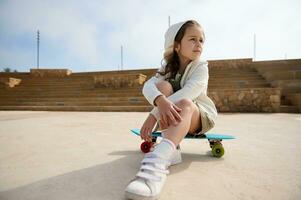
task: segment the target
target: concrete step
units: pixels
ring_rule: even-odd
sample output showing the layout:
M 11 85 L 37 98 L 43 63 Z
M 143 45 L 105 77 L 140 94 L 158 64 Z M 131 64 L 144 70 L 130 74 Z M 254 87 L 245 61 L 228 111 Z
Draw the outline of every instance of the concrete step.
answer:
M 263 74 L 263 76 L 267 81 L 280 80 L 288 80 L 297 79 L 301 79 L 301 70 L 288 70 L 290 71 L 285 70 L 281 71 L 268 71 Z
M 223 83 L 242 83 L 240 82 L 249 83 L 270 83 L 264 79 L 211 79 L 211 77 L 208 83 L 208 84 Z
M 94 85 L 94 82 L 92 81 L 83 81 L 79 82 L 73 81 L 57 81 L 41 82 L 40 81 L 34 82 L 29 82 L 25 80 L 22 80 L 21 84 L 27 86 L 48 86 L 65 85 Z
M 34 86 L 30 87 L 22 85 L 18 85 L 13 88 L 11 88 L 7 91 L 12 90 L 10 91 L 16 90 L 14 91 L 23 90 L 40 90 L 45 89 L 49 90 L 53 89 L 64 90 L 72 90 L 72 88 L 76 88 L 75 90 L 81 89 L 86 90 L 96 90 L 101 91 L 99 90 L 108 91 L 112 90 L 116 91 L 141 90 L 143 89 L 143 85 L 128 88 L 124 87 L 110 88 L 100 87 L 96 87 L 93 85 L 71 86 L 67 85 L 57 86 L 50 86 L 52 85 L 46 86 Z M 243 84 L 241 83 L 248 84 L 255 84 L 270 83 L 263 79 L 223 79 L 211 79 L 211 77 L 208 83 L 210 84 L 208 85 L 216 84 L 220 84 L 222 83 L 223 85 L 228 84 L 230 85 L 235 84 Z
M 76 101 L 71 102 L 65 101 L 56 101 L 52 102 L 34 101 L 36 102 L 28 101 L 22 101 L 16 102 L 10 101 L 4 102 L 0 102 L 0 106 L 129 106 L 133 105 L 142 106 L 146 106 L 150 104 L 146 101 L 124 101 L 126 100 L 118 101 L 106 101 L 100 102 L 95 100 L 93 101 L 80 101 L 74 102 Z
M 29 75 L 30 76 L 19 76 L 25 78 L 27 79 L 25 80 L 32 81 L 44 81 L 53 80 L 60 81 L 75 80 L 80 81 L 85 80 L 89 80 L 93 78 L 95 76 L 88 76 L 90 75 L 80 77 L 72 75 L 63 77 L 37 77 Z
M 45 97 L 29 96 L 27 97 L 21 96 L 17 98 L 9 96 L 8 96 L 4 98 L 0 98 L 0 102 L 8 102 L 6 101 L 19 102 L 29 101 L 38 102 L 56 102 L 54 101 L 61 102 L 65 101 L 68 102 L 77 102 L 82 101 L 86 102 L 105 101 L 131 101 L 133 102 L 138 101 L 142 101 L 146 100 L 143 95 L 140 96 L 131 96 L 127 97 L 123 96 L 117 97 L 97 97 L 99 96 L 93 97 L 88 97 L 84 96 L 79 98 L 77 97 Z
M 74 85 L 81 84 L 94 84 L 94 80 L 92 77 L 88 79 L 80 79 L 76 80 L 70 79 L 38 79 L 32 80 L 28 78 L 21 78 L 22 80 L 21 84 L 24 85 L 32 86 L 37 85 L 59 85 L 63 84 L 63 85 L 67 84 L 71 85 L 76 84 Z M 217 73 L 209 72 L 210 77 L 211 79 L 216 78 L 251 78 L 249 79 L 256 78 L 260 78 L 261 76 L 256 72 L 245 74 L 246 73 L 228 72 L 221 72 Z M 151 78 L 153 76 L 148 76 L 147 79 Z M 21 77 L 17 77 L 15 78 L 19 78 Z
M 53 97 L 64 98 L 70 98 L 75 97 L 73 98 L 90 97 L 122 97 L 141 96 L 143 95 L 141 90 L 133 91 L 111 91 L 111 92 L 92 90 L 82 90 L 72 91 L 64 90 L 66 91 L 55 90 L 51 90 L 53 91 L 41 89 L 40 90 L 30 91 L 12 91 L 0 92 L 0 98 L 7 98 L 9 97 L 14 98 L 18 98 L 22 97 L 26 98 L 33 97 L 42 97 L 49 98 Z M 267 84 L 258 84 L 246 85 L 242 83 L 243 84 L 231 85 L 226 84 L 222 85 L 223 84 L 215 85 L 209 85 L 208 90 L 212 91 L 220 89 L 240 89 L 247 88 L 245 89 L 258 88 L 272 88 Z
M 89 85 L 73 86 L 33 86 L 31 87 L 29 86 L 18 85 L 13 88 L 9 88 L 12 90 L 17 91 L 38 91 L 42 90 L 47 91 L 56 91 L 61 90 L 59 91 L 81 90 L 90 90 L 94 89 L 94 87 L 93 85 Z
M 236 80 L 227 80 L 227 81 L 220 79 L 222 80 L 213 80 L 209 81 L 209 84 L 222 84 L 220 83 L 227 84 L 264 84 L 268 83 L 267 81 L 263 79 L 261 80 L 247 80 L 243 79 L 239 80 L 235 79 Z
M 0 106 L 0 110 L 22 110 L 41 111 L 84 111 L 103 112 L 148 112 L 153 108 L 150 106 Z
M 94 78 L 92 77 L 76 77 L 72 78 L 68 77 L 52 78 L 50 77 L 40 78 L 36 78 L 28 76 L 29 77 L 23 76 L 6 76 L 9 77 L 13 77 L 22 79 L 22 81 L 30 83 L 37 83 L 42 82 L 40 83 L 46 82 L 44 83 L 51 82 L 79 82 L 94 81 Z
M 22 79 L 25 82 L 34 84 L 35 83 L 40 83 L 59 82 L 73 82 L 77 83 L 86 82 L 94 82 L 94 78 L 95 76 L 99 76 L 103 77 L 110 78 L 113 76 L 111 75 L 96 75 L 92 76 L 74 77 L 75 76 L 60 77 L 54 78 L 56 77 L 43 77 L 43 78 L 27 76 L 21 76 L 15 75 L 17 76 L 12 75 L 10 76 L 0 76 L 1 77 L 13 77 Z M 115 74 L 115 76 L 120 77 L 127 77 L 131 75 L 132 74 Z
M 81 89 L 82 90 L 74 89 L 65 90 L 55 89 L 56 90 L 41 88 L 33 88 L 26 90 L 18 88 L 10 88 L 8 89 L 0 90 L 0 94 L 17 94 L 15 93 L 21 94 L 25 94 L 34 93 L 32 94 L 41 93 L 49 93 L 64 94 L 73 93 L 71 94 L 78 93 L 86 93 L 88 94 L 93 93 L 112 94 L 118 94 L 137 93 L 141 93 L 143 89 L 139 88 L 134 88 L 128 89 L 130 88 L 118 89 L 113 89 L 101 88 Z
M 253 62 L 251 65 L 252 67 L 262 74 L 268 71 L 275 71 L 280 70 L 278 71 L 293 70 L 301 70 L 301 59 L 296 59 L 294 60 L 289 60 L 271 61 L 263 61 Z
M 9 98 L 51 98 L 80 98 L 85 97 L 94 98 L 92 97 L 99 98 L 120 97 L 126 98 L 127 97 L 136 97 L 143 96 L 142 93 L 102 93 L 104 94 L 92 93 L 88 94 L 88 93 L 75 92 L 73 93 L 66 93 L 68 94 L 60 93 L 38 93 L 12 94 L 11 95 L 7 94 L 0 94 L 0 98 L 2 99 Z
M 294 87 L 299 87 L 297 88 L 301 87 L 301 79 L 291 79 L 289 80 L 277 80 L 271 81 L 271 85 L 274 87 L 279 87 L 283 88 L 285 87 L 289 87 L 293 88 Z
M 96 87 L 92 85 L 78 86 L 37 86 L 33 87 L 23 86 L 20 85 L 19 87 L 18 85 L 12 88 L 8 88 L 7 91 L 13 91 L 17 92 L 26 91 L 79 91 L 77 90 L 84 91 L 101 91 L 105 92 L 113 90 L 120 91 L 127 91 L 125 90 L 132 91 L 136 91 L 140 89 L 142 90 L 142 88 L 141 87 L 123 88 L 118 89 L 112 88 L 104 88 Z
M 33 98 L 35 97 L 29 98 L 25 98 L 19 97 L 21 98 L 10 98 L 2 99 L 1 98 L 0 103 L 10 103 L 37 102 L 68 102 L 72 103 L 85 102 L 92 102 L 90 103 L 99 102 L 134 102 L 132 103 L 139 102 L 146 102 L 146 99 L 143 97 L 117 97 L 95 98 L 88 98 L 90 99 L 84 98 L 72 98 L 74 99 L 68 98 L 60 98 L 62 99 L 56 98 Z
M 235 76 L 231 75 L 227 75 L 215 76 L 209 75 L 209 81 L 217 79 L 218 80 L 222 79 L 227 80 L 265 80 L 265 78 L 259 75 L 253 76 L 245 76 L 241 74 L 239 77 L 239 75 Z
M 94 84 L 94 79 L 90 78 L 91 79 L 67 80 L 62 79 L 60 80 L 51 79 L 43 80 L 33 80 L 22 78 L 21 77 L 22 81 L 21 84 L 24 85 L 32 86 L 39 85 L 62 85 L 60 84 L 66 85 L 64 84 L 73 85 L 78 85 L 83 84 L 85 85 L 90 84 Z M 224 78 L 228 79 L 233 78 L 250 78 L 248 79 L 257 78 L 261 78 L 261 76 L 256 72 L 250 74 L 238 73 L 227 73 L 223 72 L 219 73 L 215 73 L 209 72 L 210 78 Z M 151 76 L 148 76 L 147 79 L 151 78 Z
M 2 91 L 0 89 L 0 99 L 3 98 L 29 98 L 33 97 L 42 98 L 72 98 L 93 97 L 120 97 L 143 96 L 142 92 L 141 90 L 130 92 L 125 90 L 124 92 L 118 91 L 111 92 L 99 91 L 93 91 L 95 90 L 87 91 L 68 91 L 57 93 L 59 92 L 46 92 L 42 90 L 35 92 L 30 93 L 25 91 L 26 92 L 15 92 L 14 90 Z M 214 91 L 218 92 L 220 90 L 229 90 L 260 89 L 276 89 L 269 86 L 267 87 L 254 87 L 248 88 L 226 87 L 222 88 L 220 87 L 216 88 L 212 88 L 209 86 L 208 88 L 209 92 L 214 92 Z
M 18 90 L 25 90 L 23 89 L 30 90 L 34 90 L 38 88 L 49 89 L 74 89 L 103 89 L 101 88 L 95 88 L 94 84 L 56 84 L 42 85 L 36 84 L 38 85 L 32 85 L 20 84 L 13 89 Z M 222 77 L 224 78 L 211 78 L 210 76 L 209 84 L 221 83 L 222 82 L 226 84 L 230 84 L 243 83 L 241 82 L 248 83 L 256 84 L 259 83 L 266 83 L 268 82 L 264 79 L 259 77 L 253 78 L 247 79 L 249 78 L 242 78 L 238 79 L 228 78 Z M 141 87 L 136 87 L 133 89 L 142 89 L 143 86 L 141 84 Z
M 89 76 L 92 77 L 96 75 L 110 75 L 108 76 L 119 74 L 117 75 L 140 74 L 153 74 L 159 69 L 155 68 L 151 68 L 153 69 L 143 69 L 131 70 L 113 71 L 107 71 L 89 72 L 79 72 L 73 73 L 69 76 L 72 77 L 85 77 Z
M 249 66 L 251 65 L 241 67 L 227 66 L 223 65 L 217 66 L 208 65 L 210 66 L 208 66 L 209 70 L 214 71 L 236 71 L 234 70 L 241 71 L 253 71 L 255 70 L 251 67 Z
M 17 98 L 11 99 L 13 98 L 2 99 L 0 100 L 0 104 L 3 105 L 15 105 L 13 104 L 20 105 L 27 104 L 31 105 L 37 103 L 50 104 L 48 103 L 63 104 L 69 103 L 72 104 L 76 104 L 83 103 L 87 104 L 91 103 L 92 104 L 99 103 L 103 103 L 107 104 L 108 103 L 112 103 L 116 104 L 116 103 L 120 104 L 127 103 L 133 104 L 138 103 L 148 103 L 146 99 L 143 97 L 126 97 L 112 98 L 107 98 L 60 98 L 62 99 L 54 98 Z
M 257 70 L 249 66 L 248 67 L 240 68 L 236 68 L 220 67 L 213 67 L 209 66 L 209 70 L 212 71 L 217 72 L 221 71 L 230 72 L 253 72 Z
M 292 94 L 297 93 L 301 93 L 301 88 L 282 88 L 281 90 L 281 94 L 284 95 Z
M 12 75 L 10 76 L 3 76 L 6 77 L 10 77 L 21 78 L 24 83 L 29 84 L 40 84 L 44 83 L 48 84 L 55 83 L 75 83 L 90 82 L 94 82 L 94 76 L 88 77 L 71 77 L 53 78 L 49 77 L 45 78 L 39 78 L 27 76 L 16 76 Z M 209 70 L 209 75 L 213 77 L 218 76 L 216 77 L 220 77 L 229 76 L 236 77 L 247 76 L 245 77 L 252 76 L 258 76 L 258 72 L 256 71 L 244 71 L 232 70 L 234 71 L 223 70 L 213 71 Z M 147 77 L 147 79 L 151 78 L 154 74 L 145 74 Z M 108 77 L 112 76 L 113 74 L 112 75 L 108 75 Z
M 217 84 L 213 85 L 209 84 L 208 88 L 211 89 L 227 89 L 234 88 L 232 89 L 237 88 L 269 88 L 270 86 L 271 85 L 267 83 L 263 84 L 246 84 L 242 82 L 243 83 L 231 84 L 227 84 L 221 85 L 223 84 Z
M 86 84 L 88 83 L 84 84 L 57 84 L 59 83 L 53 84 L 38 84 L 34 85 L 22 84 L 22 81 L 20 84 L 13 88 L 15 88 L 15 89 L 19 88 L 23 88 L 27 89 L 36 88 L 67 88 L 67 89 L 72 88 L 93 88 L 95 87 L 94 84 Z
M 117 92 L 122 92 L 142 90 L 143 87 L 142 86 L 136 87 L 132 87 L 128 88 L 124 87 L 120 88 L 116 88 L 100 87 L 94 87 L 94 86 L 90 88 L 84 88 L 81 90 L 86 91 L 91 91 L 91 90 L 100 92 L 112 92 L 110 91 Z M 9 88 L 5 90 L 2 90 L 3 92 L 16 91 L 20 90 L 24 91 L 24 89 L 29 90 L 31 89 L 40 91 L 41 90 L 45 89 L 46 88 L 44 87 L 38 87 L 40 86 L 34 87 L 25 87 L 19 86 L 21 87 L 16 86 L 13 88 Z M 60 88 L 62 88 L 67 90 L 69 91 L 74 87 L 70 87 L 64 88 L 64 86 Z M 47 89 L 53 89 L 48 87 Z M 58 87 L 54 89 L 59 89 L 59 87 Z M 79 89 L 74 89 L 77 90 Z M 1 89 L 0 91 L 1 92 Z
M 39 80 L 33 81 L 26 79 L 22 79 L 22 83 L 28 85 L 36 85 L 60 84 L 92 84 L 94 83 L 94 79 L 82 80 L 74 81 L 76 80 L 44 80 L 46 81 Z M 234 78 L 232 77 L 239 78 L 251 78 L 249 79 L 260 77 L 262 76 L 256 72 L 256 73 L 249 74 L 239 73 L 222 73 L 216 74 L 218 73 L 213 73 L 209 72 L 210 78 L 212 77 L 215 78 Z M 146 78 L 148 79 L 152 77 L 150 76 Z
M 234 72 L 224 71 L 218 71 L 212 72 L 214 71 L 209 71 L 209 75 L 212 76 L 235 76 L 235 77 L 240 75 L 249 76 L 257 76 L 259 75 L 258 72 L 254 71 L 255 72 L 240 72 L 234 71 L 236 72 L 232 71 Z
M 142 95 L 142 91 L 141 90 L 125 91 L 112 91 L 92 90 L 62 90 L 64 91 L 58 90 L 51 90 L 53 91 L 47 90 L 49 91 L 42 89 L 35 89 L 37 90 L 27 91 L 18 90 L 10 91 L 12 90 L 6 91 L 0 91 L 0 96 L 11 96 L 9 95 L 16 96 L 32 96 L 30 95 L 37 96 L 51 96 L 56 95 L 60 97 L 61 96 L 86 96 L 121 96 L 137 96 Z
M 210 77 L 215 77 L 215 76 L 219 77 L 230 76 L 236 77 L 247 76 L 245 77 L 252 76 L 250 77 L 255 76 L 259 76 L 259 73 L 257 71 L 247 72 L 231 72 L 224 70 L 226 71 L 211 71 L 209 68 L 209 73 Z M 153 74 L 149 75 L 147 75 L 147 79 L 148 79 L 155 75 Z
M 280 105 L 279 110 L 280 113 L 299 113 L 298 107 L 297 106 L 293 106 L 292 104 L 292 106 L 286 105 Z

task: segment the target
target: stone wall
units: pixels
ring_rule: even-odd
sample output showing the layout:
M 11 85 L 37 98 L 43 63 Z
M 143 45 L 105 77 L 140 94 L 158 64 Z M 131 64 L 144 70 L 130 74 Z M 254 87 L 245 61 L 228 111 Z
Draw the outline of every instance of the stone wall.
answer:
M 281 96 L 281 92 L 279 88 L 255 88 L 253 89 L 220 89 L 212 91 L 209 91 L 208 96 L 214 101 L 217 108 L 221 112 L 278 112 L 280 104 Z
M 39 77 L 63 77 L 68 76 L 72 74 L 72 71 L 68 69 L 30 69 L 30 73 L 32 76 Z
M 209 70 L 210 69 L 214 69 L 212 70 L 219 69 L 237 69 L 250 68 L 251 62 L 252 64 L 252 60 L 251 58 L 248 58 L 244 59 L 234 59 L 220 60 L 216 60 L 208 61 Z
M 103 75 L 95 75 L 94 78 L 94 87 L 99 88 L 130 88 L 142 86 L 143 84 L 146 80 L 146 75 L 140 74 L 124 74 L 126 75 L 118 74 L 113 74 L 109 76 Z

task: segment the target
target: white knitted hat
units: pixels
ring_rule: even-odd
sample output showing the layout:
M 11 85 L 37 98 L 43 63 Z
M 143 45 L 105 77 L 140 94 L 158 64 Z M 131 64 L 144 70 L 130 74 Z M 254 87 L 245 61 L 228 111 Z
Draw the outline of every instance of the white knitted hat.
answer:
M 171 45 L 173 46 L 176 35 L 177 34 L 179 30 L 186 21 L 182 21 L 184 22 L 181 22 L 171 25 L 168 29 L 165 34 L 165 42 L 164 47 L 166 51 Z
M 164 55 L 166 55 L 172 52 L 173 52 L 174 44 L 174 42 L 176 35 L 180 29 L 183 25 L 183 24 L 187 22 L 188 21 L 185 21 L 181 22 L 171 25 L 168 29 L 165 34 L 165 39 L 164 48 L 165 50 Z

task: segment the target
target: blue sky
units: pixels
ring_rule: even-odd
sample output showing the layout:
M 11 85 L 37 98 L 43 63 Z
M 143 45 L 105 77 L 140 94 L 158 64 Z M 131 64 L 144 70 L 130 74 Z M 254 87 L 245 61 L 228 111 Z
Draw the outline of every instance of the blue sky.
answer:
M 207 60 L 222 59 L 248 58 L 253 57 L 253 38 L 256 33 L 256 60 L 262 60 L 285 59 L 301 58 L 301 0 L 285 0 L 281 1 L 271 0 L 262 1 L 258 0 L 249 1 L 231 0 L 168 0 L 164 1 L 156 0 L 93 0 L 87 1 L 25 0 L 0 0 L 0 70 L 5 67 L 22 71 L 28 71 L 36 66 L 36 30 L 40 30 L 41 39 L 40 44 L 40 68 L 68 68 L 75 72 L 84 71 L 100 71 L 117 70 L 120 65 L 120 46 L 123 45 L 124 52 L 123 69 L 159 68 L 163 53 L 164 34 L 168 26 L 168 16 L 171 16 L 171 23 L 192 19 L 197 20 L 205 28 L 206 40 L 202 57 Z

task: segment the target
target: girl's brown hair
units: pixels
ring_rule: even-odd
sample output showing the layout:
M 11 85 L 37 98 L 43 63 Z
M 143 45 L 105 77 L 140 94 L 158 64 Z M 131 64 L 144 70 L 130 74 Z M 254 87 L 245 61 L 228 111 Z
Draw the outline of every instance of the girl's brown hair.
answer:
M 166 52 L 164 53 L 164 57 L 161 62 L 162 67 L 163 66 L 162 61 L 165 61 L 166 65 L 165 67 L 165 71 L 159 71 L 156 73 L 158 73 L 163 76 L 164 76 L 169 73 L 170 73 L 170 76 L 166 78 L 169 79 L 170 79 L 175 77 L 180 67 L 180 62 L 178 54 L 175 50 L 174 48 L 171 52 Z M 181 41 L 185 34 L 185 32 L 188 27 L 197 26 L 201 28 L 203 28 L 201 26 L 197 21 L 193 20 L 188 20 L 190 21 L 185 22 L 182 26 L 177 33 L 175 37 L 175 41 L 173 42 L 180 44 Z M 205 40 L 205 37 L 204 33 L 203 31 L 203 36 Z

